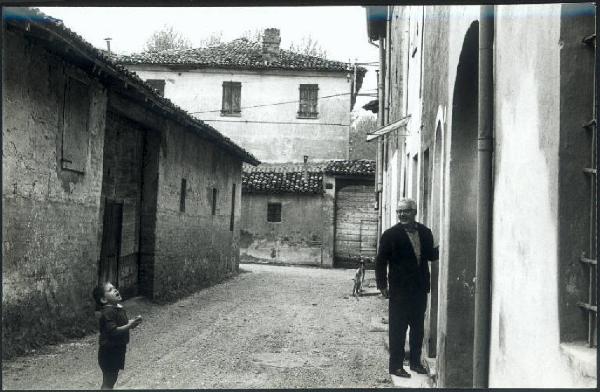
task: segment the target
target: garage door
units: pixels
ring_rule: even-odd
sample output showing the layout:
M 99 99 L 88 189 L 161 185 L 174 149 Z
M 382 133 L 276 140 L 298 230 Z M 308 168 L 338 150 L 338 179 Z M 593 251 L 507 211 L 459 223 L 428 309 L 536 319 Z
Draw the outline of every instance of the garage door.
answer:
M 335 267 L 349 267 L 353 268 L 357 265 L 356 261 L 360 255 L 365 256 L 376 256 L 376 247 L 377 213 L 375 209 L 375 199 L 372 182 L 371 184 L 351 184 L 340 187 L 336 190 L 336 217 L 335 240 Z

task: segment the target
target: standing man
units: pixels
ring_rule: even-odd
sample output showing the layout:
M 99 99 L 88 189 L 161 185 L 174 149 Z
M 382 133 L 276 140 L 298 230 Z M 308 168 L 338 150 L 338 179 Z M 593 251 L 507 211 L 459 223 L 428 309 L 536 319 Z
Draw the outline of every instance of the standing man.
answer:
M 424 320 L 427 301 L 427 294 L 430 290 L 430 276 L 428 261 L 438 260 L 438 248 L 434 246 L 432 230 L 414 220 L 417 212 L 415 200 L 409 199 L 402 199 L 397 206 L 397 214 L 399 223 L 385 231 L 381 236 L 376 263 L 376 275 L 377 287 L 385 298 L 389 298 L 389 373 L 401 377 L 412 377 L 403 367 L 405 340 L 407 329 L 410 325 L 409 343 L 410 347 L 410 370 L 425 375 L 427 371 L 421 362 L 421 353 L 424 334 Z

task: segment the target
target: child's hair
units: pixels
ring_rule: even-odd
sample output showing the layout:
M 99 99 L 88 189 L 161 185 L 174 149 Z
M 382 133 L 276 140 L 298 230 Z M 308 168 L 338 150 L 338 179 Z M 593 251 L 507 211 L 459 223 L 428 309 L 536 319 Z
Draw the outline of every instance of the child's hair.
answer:
M 104 298 L 106 285 L 106 282 L 105 282 L 98 285 L 93 289 L 93 293 L 92 294 L 96 304 L 96 310 L 97 310 L 101 309 L 104 304 L 101 301 L 102 298 Z

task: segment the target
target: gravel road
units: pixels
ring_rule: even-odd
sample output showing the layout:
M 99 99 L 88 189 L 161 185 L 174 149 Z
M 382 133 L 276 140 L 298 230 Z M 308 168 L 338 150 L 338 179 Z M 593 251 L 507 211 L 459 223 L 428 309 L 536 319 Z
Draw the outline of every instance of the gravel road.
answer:
M 298 267 L 242 264 L 239 275 L 223 283 L 201 291 L 172 304 L 156 305 L 142 298 L 132 299 L 124 303 L 130 317 L 141 313 L 145 322 L 132 332 L 124 371 L 120 375 L 116 387 L 129 389 L 184 388 L 334 388 L 392 387 L 387 370 L 387 353 L 383 344 L 383 332 L 370 332 L 373 321 L 387 315 L 387 303 L 380 296 L 362 297 L 358 301 L 351 295 L 353 270 L 336 270 Z M 46 348 L 30 355 L 2 362 L 3 389 L 98 389 L 101 381 L 101 373 L 96 361 L 97 349 L 97 334 Z

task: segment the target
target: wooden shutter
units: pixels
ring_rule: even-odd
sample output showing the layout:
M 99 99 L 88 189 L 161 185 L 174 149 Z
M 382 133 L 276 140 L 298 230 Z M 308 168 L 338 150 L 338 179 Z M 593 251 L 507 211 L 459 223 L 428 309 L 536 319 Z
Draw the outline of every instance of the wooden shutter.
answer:
M 316 118 L 318 114 L 317 109 L 318 85 L 314 84 L 300 84 L 300 94 L 298 116 L 301 117 L 307 117 Z
M 232 112 L 235 113 L 240 113 L 241 111 L 241 83 L 239 82 L 233 82 L 231 83 L 232 87 Z
M 241 82 L 223 82 L 223 88 L 222 111 L 221 109 L 222 114 L 236 114 L 241 112 Z
M 87 159 L 89 139 L 88 124 L 90 102 L 88 85 L 72 77 L 68 77 L 65 91 L 63 121 L 62 150 L 62 168 L 83 173 Z
M 229 82 L 223 82 L 223 88 L 222 109 L 222 113 L 231 113 L 231 86 Z
M 318 112 L 317 108 L 318 100 L 317 102 L 318 92 L 318 86 L 316 85 L 311 85 L 309 89 L 309 104 L 310 116 L 312 117 L 316 117 Z

